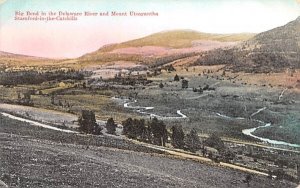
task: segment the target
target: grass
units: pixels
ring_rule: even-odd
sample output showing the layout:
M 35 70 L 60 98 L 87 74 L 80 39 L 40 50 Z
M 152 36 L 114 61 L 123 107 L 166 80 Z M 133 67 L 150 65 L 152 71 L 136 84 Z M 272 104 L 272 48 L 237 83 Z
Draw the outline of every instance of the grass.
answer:
M 122 43 L 111 45 L 104 47 L 99 50 L 101 52 L 108 52 L 117 49 L 130 47 L 153 46 L 161 46 L 173 48 L 177 48 L 192 47 L 192 41 L 199 40 L 211 40 L 225 42 L 229 42 L 246 40 L 254 36 L 254 34 L 242 33 L 244 34 L 214 34 L 204 33 L 188 30 L 176 30 L 174 31 L 169 31 L 157 33 L 138 39 Z

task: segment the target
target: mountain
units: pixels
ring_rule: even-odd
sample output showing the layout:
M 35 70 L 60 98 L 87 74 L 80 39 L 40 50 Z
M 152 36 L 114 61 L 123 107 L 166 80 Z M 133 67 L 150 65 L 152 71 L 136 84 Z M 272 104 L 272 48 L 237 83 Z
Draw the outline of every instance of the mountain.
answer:
M 172 31 L 168 31 L 156 33 L 142 38 L 116 44 L 106 45 L 102 47 L 98 50 L 94 52 L 86 54 L 79 58 L 80 62 L 92 61 L 97 62 L 128 61 L 139 62 L 149 64 L 156 62 L 158 58 L 163 58 L 167 57 L 171 60 L 176 59 L 176 57 L 185 57 L 197 53 L 223 47 L 233 46 L 240 42 L 248 39 L 254 36 L 254 34 L 247 33 L 237 34 L 215 34 L 203 33 L 195 31 L 189 30 L 176 30 Z
M 171 31 L 166 31 L 157 33 L 138 39 L 129 41 L 122 43 L 110 45 L 99 49 L 98 51 L 105 52 L 111 51 L 116 49 L 132 47 L 151 46 L 160 46 L 172 48 L 181 48 L 192 47 L 192 42 L 199 40 L 207 40 L 223 42 L 235 42 L 239 41 L 246 40 L 254 36 L 254 34 L 247 33 L 237 34 L 216 34 L 204 33 L 191 30 L 175 30 Z
M 178 59 L 194 56 L 201 52 L 218 48 L 231 47 L 254 36 L 255 35 L 250 33 L 232 34 L 216 34 L 204 33 L 191 30 L 174 30 L 172 31 L 166 31 L 157 33 L 137 39 L 115 44 L 108 44 L 91 53 L 88 53 L 78 58 L 72 59 L 63 59 L 59 60 L 36 57 L 16 54 L 0 51 L 0 65 L 21 66 L 37 66 L 41 65 L 44 66 L 48 65 L 53 66 L 68 66 L 80 68 L 90 65 L 96 65 L 111 62 L 128 62 L 138 64 L 145 64 L 153 66 L 160 65 L 171 62 Z
M 295 21 L 290 22 L 283 26 L 258 34 L 252 38 L 240 44 L 233 48 L 229 49 L 219 49 L 211 51 L 207 53 L 203 53 L 200 58 L 196 61 L 196 65 L 204 64 L 208 65 L 215 64 L 227 64 L 231 68 L 237 71 L 256 72 L 269 72 L 271 71 L 276 72 L 281 71 L 287 68 L 300 68 L 300 16 Z

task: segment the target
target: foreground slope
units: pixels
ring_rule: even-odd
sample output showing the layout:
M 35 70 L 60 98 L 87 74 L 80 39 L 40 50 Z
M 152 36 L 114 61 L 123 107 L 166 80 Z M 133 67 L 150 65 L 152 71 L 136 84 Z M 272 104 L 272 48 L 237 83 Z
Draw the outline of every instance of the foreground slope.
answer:
M 11 187 L 96 187 L 248 187 L 243 181 L 247 174 L 237 171 L 181 159 L 171 158 L 164 155 L 140 153 L 136 152 L 102 147 L 90 146 L 88 149 L 87 146 L 75 144 L 68 144 L 73 141 L 63 139 L 67 133 L 58 132 L 41 128 L 33 127 L 0 116 L 0 146 L 1 154 L 0 179 Z M 250 187 L 293 187 L 296 185 L 285 182 L 271 180 L 266 177 L 253 175 L 253 179 L 250 183 Z M 45 139 L 41 139 L 38 135 L 46 135 Z

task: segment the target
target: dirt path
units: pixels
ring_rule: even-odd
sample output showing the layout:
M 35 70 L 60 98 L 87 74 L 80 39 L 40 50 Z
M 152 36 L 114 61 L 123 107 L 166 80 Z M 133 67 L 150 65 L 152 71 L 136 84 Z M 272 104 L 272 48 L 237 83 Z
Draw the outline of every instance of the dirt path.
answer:
M 39 126 L 45 128 L 54 130 L 68 133 L 77 133 L 79 132 L 63 129 L 61 129 L 56 127 L 50 126 L 45 124 L 30 120 L 23 118 L 18 117 L 7 113 L 0 113 L 1 114 L 6 117 L 23 122 L 29 123 L 30 125 Z
M 71 128 L 75 128 L 78 126 L 73 122 L 76 122 L 78 118 L 76 115 L 57 111 L 52 110 L 33 107 L 18 105 L 10 104 L 0 103 L 0 112 L 3 112 L 23 117 L 27 119 L 29 119 L 48 124 L 64 125 Z
M 134 140 L 133 140 L 135 143 L 143 145 L 147 147 L 159 150 L 167 153 L 171 155 L 172 155 L 186 159 L 191 159 L 197 161 L 213 164 L 215 164 L 211 159 L 195 155 L 188 152 L 181 152 L 171 149 L 167 149 L 167 148 L 149 144 L 144 143 Z M 268 176 L 269 174 L 255 170 L 239 166 L 227 163 L 221 162 L 218 164 L 223 167 L 227 167 L 232 169 L 239 170 L 245 172 L 259 175 Z

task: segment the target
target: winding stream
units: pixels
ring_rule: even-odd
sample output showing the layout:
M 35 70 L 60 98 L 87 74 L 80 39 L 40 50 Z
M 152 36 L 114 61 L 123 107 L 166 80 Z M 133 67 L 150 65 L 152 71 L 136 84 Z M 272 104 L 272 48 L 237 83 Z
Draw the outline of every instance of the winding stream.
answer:
M 116 100 L 121 100 L 124 104 L 124 108 L 136 109 L 136 113 L 137 112 L 141 114 L 147 115 L 151 117 L 155 117 L 161 120 L 179 119 L 189 118 L 186 115 L 181 112 L 181 110 L 177 110 L 176 113 L 180 116 L 162 116 L 152 113 L 146 111 L 149 110 L 153 110 L 154 108 L 155 107 L 150 107 L 134 106 L 130 105 L 138 102 L 136 101 L 138 100 L 131 101 L 133 102 L 129 102 L 128 103 L 129 99 L 122 99 L 114 97 L 111 99 Z
M 300 147 L 300 145 L 296 144 L 294 144 L 282 141 L 274 140 L 257 136 L 253 134 L 257 129 L 269 127 L 271 126 L 271 123 L 266 123 L 260 120 L 252 119 L 260 123 L 266 124 L 264 125 L 253 128 L 247 129 L 242 130 L 243 135 L 244 134 L 260 140 L 261 141 L 266 142 L 270 144 L 279 145 L 283 145 L 291 147 Z M 246 119 L 241 117 L 234 118 L 236 117 L 230 117 L 223 114 L 217 113 L 215 114 L 217 115 L 224 118 L 231 119 Z M 259 109 L 258 111 L 252 114 L 251 114 L 250 118 L 251 117 L 257 114 L 266 109 L 266 107 Z
M 300 145 L 296 144 L 294 144 L 282 141 L 274 140 L 257 136 L 253 134 L 256 130 L 261 128 L 270 127 L 272 123 L 266 123 L 260 120 L 256 119 L 251 119 L 253 120 L 264 125 L 253 128 L 241 130 L 244 135 L 247 135 L 257 139 L 261 141 L 276 145 L 283 145 L 291 147 L 300 147 Z M 128 99 L 112 98 L 116 100 L 117 100 L 121 100 L 126 103 L 124 103 L 124 108 L 136 109 L 137 112 L 143 114 L 148 115 L 151 117 L 156 117 L 159 119 L 176 119 L 187 118 L 187 116 L 183 114 L 180 110 L 177 110 L 177 114 L 181 116 L 178 117 L 174 117 L 160 116 L 153 113 L 147 112 L 145 111 L 149 110 L 153 110 L 155 108 L 153 107 L 152 107 L 131 106 L 132 103 L 133 104 L 137 102 L 137 99 L 132 102 L 128 102 L 127 103 Z M 230 119 L 243 120 L 247 118 L 242 117 L 231 117 L 220 113 L 216 113 L 216 115 L 221 117 L 223 118 Z M 264 107 L 259 109 L 255 112 L 250 115 L 250 119 L 254 116 L 267 109 L 267 107 Z

